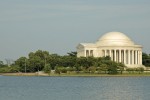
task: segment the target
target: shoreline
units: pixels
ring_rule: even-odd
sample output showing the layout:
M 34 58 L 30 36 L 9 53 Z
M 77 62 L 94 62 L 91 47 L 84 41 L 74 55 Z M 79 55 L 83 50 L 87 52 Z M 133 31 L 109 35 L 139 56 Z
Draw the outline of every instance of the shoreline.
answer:
M 114 75 L 104 74 L 84 74 L 86 73 L 82 74 L 84 73 L 80 74 L 82 73 L 78 74 L 48 74 L 44 73 L 40 74 L 36 73 L 0 73 L 1 76 L 38 76 L 53 77 L 150 77 L 150 73 L 134 74 L 136 73 L 132 74 L 118 74 Z

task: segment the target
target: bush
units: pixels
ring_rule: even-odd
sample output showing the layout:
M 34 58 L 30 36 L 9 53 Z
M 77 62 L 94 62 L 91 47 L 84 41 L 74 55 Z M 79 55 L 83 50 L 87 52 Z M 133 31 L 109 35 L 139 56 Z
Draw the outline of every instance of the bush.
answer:
M 13 73 L 20 72 L 20 68 L 17 66 L 8 67 L 4 66 L 6 67 L 1 67 L 0 69 L 0 73 Z
M 127 68 L 126 71 L 128 71 L 130 74 L 131 72 L 134 73 L 135 72 L 141 74 L 143 71 L 144 73 L 144 68 L 140 67 L 138 68 Z
M 118 74 L 117 66 L 116 65 L 112 65 L 108 67 L 108 74 Z
M 144 72 L 144 68 L 140 67 L 135 70 L 140 74 Z
M 95 73 L 96 71 L 96 67 L 92 66 L 93 67 L 89 67 L 88 69 L 90 73 Z
M 131 73 L 132 72 L 133 73 L 135 69 L 131 68 L 128 68 L 125 70 L 129 72 L 127 73 Z
M 65 67 L 61 66 L 56 66 L 55 71 L 55 73 L 59 73 L 57 74 L 63 73 L 67 73 L 67 69 Z

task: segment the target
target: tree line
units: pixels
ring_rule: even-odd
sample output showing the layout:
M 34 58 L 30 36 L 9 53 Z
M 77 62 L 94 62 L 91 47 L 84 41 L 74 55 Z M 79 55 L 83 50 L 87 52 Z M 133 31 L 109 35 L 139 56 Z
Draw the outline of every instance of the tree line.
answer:
M 142 56 L 142 61 L 143 65 L 147 66 L 145 67 L 150 67 L 150 54 L 143 53 Z
M 100 57 L 96 58 L 92 57 L 77 57 L 77 52 L 70 52 L 63 56 L 61 56 L 57 54 L 51 54 L 47 51 L 38 50 L 34 52 L 30 52 L 28 55 L 28 57 L 21 57 L 17 59 L 14 63 L 10 65 L 12 67 L 6 67 L 6 66 L 1 60 L 0 63 L 0 72 L 34 72 L 43 71 L 50 74 L 51 70 L 55 70 L 55 73 L 59 73 L 57 74 L 71 72 L 81 73 L 96 73 L 113 74 L 122 73 L 126 67 L 124 64 L 115 62 L 111 60 L 109 56 L 105 57 Z M 145 53 L 143 53 L 143 64 L 147 66 L 149 66 L 150 64 L 150 56 Z M 128 71 L 131 71 L 131 69 L 128 69 Z M 135 69 L 138 70 L 142 70 L 140 69 Z

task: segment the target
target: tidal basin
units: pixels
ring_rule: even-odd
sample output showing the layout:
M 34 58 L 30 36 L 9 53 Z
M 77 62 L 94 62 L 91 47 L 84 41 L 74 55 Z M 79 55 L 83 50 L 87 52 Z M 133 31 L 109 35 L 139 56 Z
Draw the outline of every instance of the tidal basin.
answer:
M 0 100 L 150 100 L 150 77 L 37 77 L 33 76 L 29 77 L 23 76 L 0 76 Z

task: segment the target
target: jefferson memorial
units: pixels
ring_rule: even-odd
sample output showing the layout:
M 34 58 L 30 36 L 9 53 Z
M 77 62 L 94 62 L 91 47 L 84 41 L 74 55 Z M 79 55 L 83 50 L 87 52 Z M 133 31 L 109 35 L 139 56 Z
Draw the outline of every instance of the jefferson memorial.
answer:
M 125 64 L 128 68 L 132 68 L 143 67 L 142 62 L 142 46 L 140 45 L 135 44 L 130 38 L 123 33 L 119 32 L 110 32 L 105 34 L 101 37 L 100 37 L 96 43 L 80 43 L 77 47 L 77 57 L 87 57 L 91 56 L 96 57 L 110 56 L 111 60 L 117 62 L 121 62 Z

